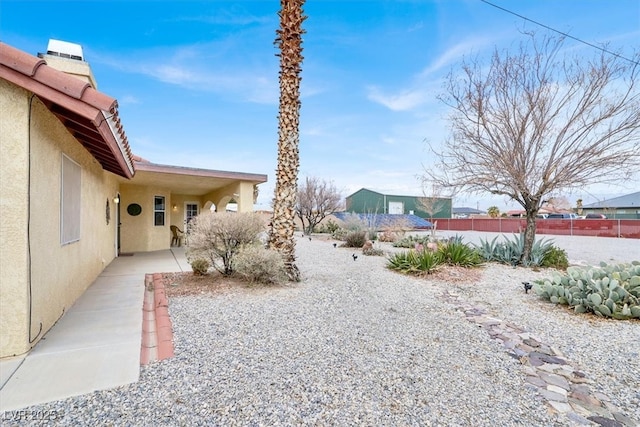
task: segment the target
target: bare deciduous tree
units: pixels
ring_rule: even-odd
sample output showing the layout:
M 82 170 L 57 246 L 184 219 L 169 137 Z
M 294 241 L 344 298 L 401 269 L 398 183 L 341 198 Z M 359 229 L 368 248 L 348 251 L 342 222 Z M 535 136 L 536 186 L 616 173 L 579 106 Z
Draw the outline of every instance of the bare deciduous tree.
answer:
M 603 51 L 588 59 L 569 56 L 570 50 L 563 50 L 564 39 L 529 34 L 517 51 L 495 51 L 487 68 L 477 60 L 463 63 L 461 74 L 450 73 L 446 83 L 446 93 L 440 99 L 453 109 L 450 116 L 451 135 L 437 155 L 440 164 L 434 168 L 425 170 L 425 174 L 442 186 L 473 193 L 489 193 L 506 196 L 518 202 L 526 212 L 525 247 L 521 263 L 529 260 L 535 233 L 535 218 L 544 197 L 560 190 L 573 189 L 595 183 L 614 182 L 630 178 L 640 167 L 640 93 L 638 89 L 640 53 L 636 52 L 630 61 Z
M 342 209 L 342 197 L 333 183 L 327 182 L 316 177 L 306 177 L 304 184 L 298 187 L 296 207 L 295 208 L 296 215 L 300 218 L 305 233 L 310 234 L 316 226 L 326 217 Z
M 446 205 L 446 201 L 442 195 L 442 189 L 433 182 L 429 185 L 423 177 L 421 184 L 423 196 L 418 198 L 415 206 L 422 211 L 428 214 L 430 221 L 433 222 L 433 218 L 436 214 L 444 209 Z M 430 190 L 426 189 L 430 186 Z

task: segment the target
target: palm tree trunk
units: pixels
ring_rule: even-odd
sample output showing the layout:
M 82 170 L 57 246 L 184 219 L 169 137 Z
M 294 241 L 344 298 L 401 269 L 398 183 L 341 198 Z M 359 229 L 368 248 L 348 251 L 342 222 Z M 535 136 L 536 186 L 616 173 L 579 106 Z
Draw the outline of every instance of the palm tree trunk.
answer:
M 305 0 L 281 0 L 280 24 L 275 43 L 279 47 L 280 69 L 279 78 L 280 86 L 278 146 L 278 161 L 276 173 L 276 182 L 269 242 L 269 246 L 282 254 L 290 281 L 300 281 L 300 275 L 295 262 L 295 242 L 294 238 L 295 222 L 295 209 L 299 163 L 299 141 L 300 89 L 302 54 L 302 23 L 305 18 L 302 8 Z

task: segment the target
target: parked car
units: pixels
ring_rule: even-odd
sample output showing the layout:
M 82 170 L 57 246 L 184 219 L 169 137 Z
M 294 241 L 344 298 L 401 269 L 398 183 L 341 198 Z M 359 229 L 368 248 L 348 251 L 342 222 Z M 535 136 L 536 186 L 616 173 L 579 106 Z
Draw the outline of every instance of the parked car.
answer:
M 603 214 L 591 213 L 590 213 L 585 216 L 585 219 L 607 219 L 607 216 Z
M 548 214 L 547 219 L 578 219 L 578 215 L 574 213 L 552 213 Z
M 583 225 L 585 229 L 613 229 L 613 222 L 607 219 L 606 215 L 602 214 L 594 213 L 590 213 L 585 216 L 585 220 L 586 219 L 591 221 L 585 221 Z M 594 220 L 607 220 L 605 221 L 592 221 Z

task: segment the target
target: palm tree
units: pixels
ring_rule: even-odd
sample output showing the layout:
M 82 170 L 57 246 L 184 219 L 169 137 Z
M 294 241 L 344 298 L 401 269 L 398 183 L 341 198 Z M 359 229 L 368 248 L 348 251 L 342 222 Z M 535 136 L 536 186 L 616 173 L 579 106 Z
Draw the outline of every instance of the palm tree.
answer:
M 280 23 L 275 43 L 279 48 L 280 65 L 279 80 L 280 87 L 278 145 L 278 161 L 276 173 L 276 183 L 269 239 L 269 246 L 282 254 L 290 281 L 300 281 L 299 271 L 295 263 L 295 243 L 294 239 L 295 219 L 295 207 L 297 191 L 297 180 L 299 165 L 299 129 L 301 65 L 303 59 L 302 52 L 302 23 L 305 19 L 302 8 L 305 0 L 281 0 Z
M 498 207 L 496 206 L 490 206 L 487 211 L 488 215 L 492 218 L 498 218 L 500 215 L 500 211 Z

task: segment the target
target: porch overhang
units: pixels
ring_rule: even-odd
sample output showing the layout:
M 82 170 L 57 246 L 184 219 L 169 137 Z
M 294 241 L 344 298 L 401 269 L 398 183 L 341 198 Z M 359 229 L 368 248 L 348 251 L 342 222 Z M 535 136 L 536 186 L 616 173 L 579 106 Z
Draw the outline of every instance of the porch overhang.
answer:
M 154 186 L 166 188 L 173 193 L 194 196 L 201 196 L 224 188 L 239 182 L 249 182 L 256 185 L 267 181 L 267 175 L 250 173 L 223 171 L 167 165 L 135 161 L 135 167 L 136 171 L 134 179 L 131 183 L 135 185 Z

